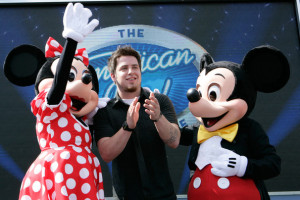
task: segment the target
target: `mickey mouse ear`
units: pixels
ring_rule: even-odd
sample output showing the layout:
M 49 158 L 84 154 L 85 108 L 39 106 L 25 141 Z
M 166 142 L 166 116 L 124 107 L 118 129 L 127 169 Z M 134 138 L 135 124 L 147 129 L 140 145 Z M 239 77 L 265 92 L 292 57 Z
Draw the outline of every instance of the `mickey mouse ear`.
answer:
M 214 61 L 210 54 L 208 53 L 204 53 L 201 58 L 200 63 L 200 71 L 199 69 L 200 73 L 205 67 L 214 62 Z
M 242 66 L 253 82 L 255 87 L 258 91 L 267 93 L 274 92 L 282 88 L 287 82 L 289 78 L 290 74 L 290 70 L 288 61 L 284 54 L 280 51 L 274 47 L 268 45 L 264 45 L 255 48 L 248 52 L 243 61 Z
M 5 60 L 4 65 L 4 73 L 8 80 L 14 84 L 20 86 L 26 86 L 33 85 L 35 82 L 36 77 L 41 67 L 46 61 L 45 55 L 44 54 L 41 50 L 34 46 L 30 45 L 22 45 L 13 49 L 8 55 Z

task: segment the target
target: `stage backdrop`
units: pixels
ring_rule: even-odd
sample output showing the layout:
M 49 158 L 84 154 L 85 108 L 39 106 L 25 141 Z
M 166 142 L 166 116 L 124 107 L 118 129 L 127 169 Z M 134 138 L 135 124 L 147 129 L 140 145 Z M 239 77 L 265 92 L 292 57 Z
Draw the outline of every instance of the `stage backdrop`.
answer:
M 189 88 L 194 87 L 199 73 L 199 59 L 204 52 L 209 52 L 213 57 L 215 61 L 226 60 L 240 63 L 247 52 L 254 47 L 264 44 L 269 44 L 278 48 L 286 55 L 291 67 L 291 76 L 287 85 L 277 93 L 272 94 L 258 94 L 256 107 L 250 116 L 260 122 L 269 135 L 271 143 L 276 146 L 278 153 L 282 159 L 282 170 L 281 175 L 265 182 L 270 191 L 300 191 L 300 146 L 300 61 L 299 38 L 296 13 L 293 1 L 282 2 L 276 1 L 268 3 L 258 2 L 252 3 L 234 2 L 228 3 L 181 3 L 88 3 L 84 4 L 93 11 L 93 16 L 99 20 L 100 24 L 96 29 L 79 47 L 86 47 L 89 53 L 90 63 L 96 69 L 100 86 L 99 97 L 114 97 L 116 89 L 110 78 L 107 68 L 107 59 L 118 45 L 128 44 L 138 50 L 142 57 L 142 86 L 152 90 L 157 89 L 169 96 L 175 107 L 179 125 L 183 126 L 195 123 L 194 117 L 189 113 L 186 92 Z M 1 117 L 0 136 L 0 189 L 1 199 L 17 199 L 20 186 L 24 174 L 36 157 L 40 152 L 35 132 L 35 119 L 30 110 L 30 102 L 34 97 L 33 86 L 25 87 L 15 87 L 4 77 L 2 69 L 0 75 L 0 92 L 1 96 L 0 107 Z M 0 5 L 0 63 L 3 64 L 6 55 L 15 47 L 22 44 L 32 44 L 43 50 L 48 37 L 52 37 L 62 44 L 65 42 L 61 35 L 63 28 L 62 22 L 63 14 L 66 4 L 55 4 L 28 4 Z M 187 165 L 189 147 L 181 146 L 175 150 L 167 148 L 170 171 L 177 194 L 186 194 L 189 177 L 189 171 Z M 105 196 L 112 196 L 111 177 L 111 163 L 106 163 L 101 160 L 104 178 Z M 94 144 L 93 151 L 100 158 Z

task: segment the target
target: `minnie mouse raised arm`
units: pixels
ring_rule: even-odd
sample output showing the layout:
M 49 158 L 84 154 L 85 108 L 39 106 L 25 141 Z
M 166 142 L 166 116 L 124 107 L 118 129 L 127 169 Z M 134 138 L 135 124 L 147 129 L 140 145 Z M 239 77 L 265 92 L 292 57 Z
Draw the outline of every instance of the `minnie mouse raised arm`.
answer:
M 4 72 L 7 77 L 12 83 L 23 86 L 30 85 L 35 83 L 35 91 L 37 95 L 31 103 L 31 108 L 33 113 L 36 117 L 36 132 L 41 153 L 33 163 L 27 172 L 22 182 L 19 199 L 44 199 L 51 200 L 58 199 L 62 200 L 77 199 L 89 199 L 93 200 L 104 199 L 103 181 L 101 169 L 99 161 L 95 155 L 91 152 L 92 139 L 87 122 L 87 115 L 95 109 L 98 103 L 98 79 L 95 71 L 88 61 L 88 55 L 85 49 L 76 49 L 78 42 L 82 42 L 85 37 L 94 30 L 98 24 L 97 20 L 88 21 L 92 14 L 90 10 L 83 7 L 79 2 L 74 5 L 70 3 L 65 10 L 64 19 L 64 28 L 63 35 L 66 39 L 64 47 L 51 37 L 47 42 L 45 50 L 45 55 L 36 47 L 29 45 L 22 45 L 12 50 L 7 57 L 4 66 Z M 20 79 L 15 72 L 24 68 L 28 69 L 28 73 Z

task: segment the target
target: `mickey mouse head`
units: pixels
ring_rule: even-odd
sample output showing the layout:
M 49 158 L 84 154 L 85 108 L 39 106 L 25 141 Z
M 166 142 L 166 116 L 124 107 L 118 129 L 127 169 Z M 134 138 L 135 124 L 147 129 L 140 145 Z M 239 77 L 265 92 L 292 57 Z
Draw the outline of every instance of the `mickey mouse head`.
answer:
M 287 82 L 290 74 L 288 61 L 284 55 L 277 48 L 267 45 L 263 45 L 255 48 L 248 52 L 244 58 L 241 65 L 233 62 L 225 61 L 214 62 L 211 56 L 207 52 L 202 56 L 200 66 L 200 73 L 197 82 L 197 86 L 188 90 L 187 97 L 190 101 L 189 108 L 191 112 L 205 127 L 209 131 L 214 131 L 236 122 L 249 115 L 254 108 L 258 91 L 266 93 L 274 92 L 282 88 Z

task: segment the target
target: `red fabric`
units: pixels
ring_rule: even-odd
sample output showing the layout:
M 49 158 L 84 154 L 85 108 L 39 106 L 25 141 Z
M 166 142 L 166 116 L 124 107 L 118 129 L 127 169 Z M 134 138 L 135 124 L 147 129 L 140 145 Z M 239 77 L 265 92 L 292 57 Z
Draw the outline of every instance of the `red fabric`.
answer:
M 36 128 L 37 137 L 41 151 L 40 155 L 37 158 L 32 164 L 23 179 L 19 196 L 19 200 L 51 200 L 58 199 L 56 200 L 84 199 L 88 198 L 92 200 L 104 199 L 103 181 L 100 163 L 96 156 L 91 151 L 92 139 L 88 127 L 82 124 L 70 113 L 71 101 L 70 97 L 66 93 L 60 105 L 50 106 L 45 102 L 47 92 L 43 91 L 31 102 L 32 112 L 37 117 Z
M 55 40 L 51 37 L 50 36 L 46 44 L 45 51 L 45 56 L 46 58 L 50 58 L 55 57 L 61 55 L 62 51 L 63 51 L 63 47 Z M 85 48 L 80 48 L 82 49 L 77 49 L 75 55 L 73 56 L 79 58 L 87 67 L 89 64 L 89 62 L 88 55 Z
M 216 176 L 211 173 L 211 164 L 202 169 L 201 171 L 197 168 L 190 182 L 188 190 L 188 200 L 234 200 L 261 200 L 259 192 L 254 183 L 253 179 L 243 179 L 236 176 L 230 177 L 226 177 L 229 181 L 229 187 L 226 189 L 221 189 L 218 185 L 218 181 L 221 177 Z M 201 184 L 196 190 L 194 187 L 194 181 L 198 176 L 201 180 Z

